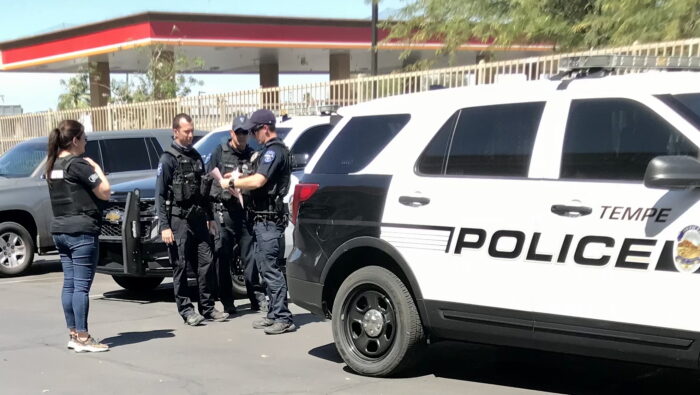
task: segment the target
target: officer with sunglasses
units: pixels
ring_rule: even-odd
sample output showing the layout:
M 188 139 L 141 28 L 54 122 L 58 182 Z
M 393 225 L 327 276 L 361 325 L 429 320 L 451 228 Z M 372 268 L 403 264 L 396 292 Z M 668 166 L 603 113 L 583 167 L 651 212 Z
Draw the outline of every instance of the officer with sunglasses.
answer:
M 288 219 L 288 210 L 283 198 L 289 190 L 291 177 L 291 161 L 289 150 L 276 133 L 276 118 L 271 111 L 262 109 L 254 112 L 243 127 L 251 131 L 258 142 L 263 145 L 260 155 L 253 159 L 254 174 L 246 177 L 223 178 L 220 183 L 222 188 L 232 187 L 246 191 L 250 191 L 254 238 L 254 257 L 264 281 L 269 299 L 269 310 L 267 316 L 253 322 L 253 328 L 263 329 L 266 334 L 280 334 L 296 330 L 287 302 L 287 283 L 279 263 L 279 257 L 281 253 L 280 245 Z
M 233 196 L 228 188 L 223 188 L 217 183 L 213 183 L 211 191 L 212 199 L 214 203 L 215 215 L 220 231 L 215 239 L 217 262 L 216 269 L 219 298 L 227 313 L 236 314 L 234 303 L 233 288 L 231 274 L 231 265 L 239 257 L 243 268 L 247 295 L 250 301 L 250 309 L 254 311 L 267 311 L 267 303 L 253 255 L 253 236 L 252 223 L 238 196 Z M 242 127 L 248 118 L 242 115 L 234 118 L 228 141 L 215 148 L 208 166 L 208 173 L 217 168 L 223 176 L 228 177 L 236 171 L 243 176 L 252 174 L 252 157 L 255 151 L 247 144 L 249 131 Z

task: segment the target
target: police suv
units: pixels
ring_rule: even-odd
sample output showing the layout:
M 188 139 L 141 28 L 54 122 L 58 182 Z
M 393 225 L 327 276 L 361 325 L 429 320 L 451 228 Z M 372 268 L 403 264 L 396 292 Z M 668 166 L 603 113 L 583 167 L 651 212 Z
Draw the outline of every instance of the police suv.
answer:
M 538 349 L 698 369 L 700 352 L 700 315 L 695 311 L 693 297 L 700 288 L 700 148 L 700 73 L 667 70 L 700 67 L 700 59 L 603 56 L 572 59 L 559 65 L 569 71 L 549 80 L 441 90 L 388 98 L 344 108 L 342 120 L 334 127 L 307 166 L 293 198 L 294 248 L 288 259 L 287 272 L 291 300 L 312 312 L 331 317 L 336 347 L 347 365 L 358 373 L 375 376 L 392 375 L 411 364 L 428 341 L 449 339 Z M 663 68 L 637 74 L 617 75 L 622 69 Z

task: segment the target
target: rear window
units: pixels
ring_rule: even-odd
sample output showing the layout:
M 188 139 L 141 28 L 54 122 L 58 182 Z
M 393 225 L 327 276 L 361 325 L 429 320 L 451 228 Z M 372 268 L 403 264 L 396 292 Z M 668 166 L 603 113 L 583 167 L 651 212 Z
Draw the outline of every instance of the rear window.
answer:
M 410 114 L 393 114 L 389 115 L 354 117 L 344 126 L 325 151 L 314 168 L 314 173 L 337 174 L 347 174 L 359 171 L 368 165 L 386 146 L 410 120 Z
M 145 170 L 152 169 L 148 152 L 144 138 L 126 138 L 124 139 L 107 139 L 101 140 L 102 148 L 102 156 L 105 172 L 110 173 Z

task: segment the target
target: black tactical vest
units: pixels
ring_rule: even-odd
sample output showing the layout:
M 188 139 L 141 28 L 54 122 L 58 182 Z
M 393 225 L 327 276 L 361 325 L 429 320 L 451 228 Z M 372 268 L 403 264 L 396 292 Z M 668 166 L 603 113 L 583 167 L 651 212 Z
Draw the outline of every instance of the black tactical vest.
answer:
M 80 215 L 84 214 L 92 217 L 99 218 L 100 214 L 100 209 L 97 197 L 82 185 L 66 180 L 68 170 L 72 163 L 79 158 L 71 155 L 57 159 L 50 175 L 49 190 L 54 217 L 71 216 Z
M 203 162 L 196 150 L 192 150 L 192 157 L 181 152 L 171 145 L 165 151 L 176 158 L 177 164 L 173 175 L 171 189 L 173 203 L 175 206 L 187 208 L 195 204 L 200 204 L 202 199 L 201 187 L 202 187 Z
M 247 145 L 244 151 L 237 154 L 227 141 L 221 145 L 222 151 L 221 160 L 222 168 L 223 166 L 222 176 L 235 170 L 237 170 L 242 176 L 246 176 L 252 174 L 252 164 L 250 160 L 253 150 Z M 211 195 L 216 201 L 226 203 L 231 202 L 232 197 L 228 189 L 225 190 L 221 188 L 219 184 L 215 182 L 212 184 L 211 191 Z
M 258 169 L 260 161 L 266 149 L 274 145 L 278 145 L 282 147 L 284 162 L 280 168 L 267 181 L 262 187 L 251 191 L 253 206 L 253 211 L 282 214 L 286 214 L 286 208 L 283 202 L 283 198 L 288 193 L 291 180 L 291 155 L 289 150 L 282 140 L 276 138 L 266 143 L 259 155 L 254 158 L 253 165 L 254 173 Z

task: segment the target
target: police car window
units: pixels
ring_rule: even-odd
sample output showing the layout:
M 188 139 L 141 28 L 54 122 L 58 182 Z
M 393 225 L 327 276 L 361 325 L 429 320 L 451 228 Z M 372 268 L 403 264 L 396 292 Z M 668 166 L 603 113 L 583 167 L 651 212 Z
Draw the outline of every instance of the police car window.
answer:
M 444 173 L 444 166 L 446 162 L 447 151 L 454 131 L 459 112 L 459 110 L 449 118 L 447 122 L 443 125 L 427 146 L 419 158 L 416 165 L 416 170 L 419 174 L 430 175 L 439 175 Z
M 303 132 L 296 141 L 291 149 L 291 154 L 308 154 L 310 159 L 333 127 L 329 124 L 325 124 L 312 127 Z
M 461 110 L 451 144 L 446 166 L 446 175 L 466 175 L 527 177 L 534 142 L 545 102 L 530 102 L 469 108 Z
M 689 155 L 697 158 L 698 149 L 686 138 L 657 114 L 642 104 L 631 100 L 611 98 L 613 99 L 589 99 L 572 101 L 567 124 L 561 163 L 560 178 L 572 179 L 635 180 L 642 181 L 649 161 L 659 155 Z
M 291 128 L 279 127 L 277 127 L 275 131 L 276 131 L 278 138 L 284 140 L 291 130 Z M 252 134 L 249 139 L 253 139 Z
M 398 133 L 410 119 L 410 114 L 393 114 L 388 115 L 355 117 L 351 119 L 332 141 L 319 160 L 314 169 L 314 173 L 339 174 L 346 174 L 356 172 L 367 166 L 375 157 Z
M 230 137 L 230 131 L 220 131 L 218 132 L 213 132 L 205 139 L 200 140 L 199 142 L 194 145 L 194 147 L 200 154 L 203 157 L 210 155 L 214 150 L 218 146 L 228 141 Z
M 126 138 L 122 139 L 104 139 L 100 141 L 102 148 L 102 154 L 104 166 L 104 170 L 109 173 L 152 169 L 151 168 L 149 157 L 144 138 Z

